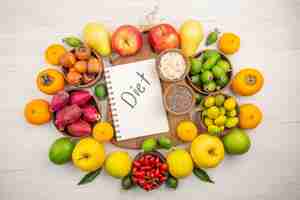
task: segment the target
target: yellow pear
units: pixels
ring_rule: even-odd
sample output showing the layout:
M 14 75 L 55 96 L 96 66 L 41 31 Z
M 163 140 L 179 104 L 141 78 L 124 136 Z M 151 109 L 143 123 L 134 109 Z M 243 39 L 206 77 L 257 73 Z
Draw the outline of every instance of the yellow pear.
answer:
M 110 33 L 106 30 L 104 25 L 99 23 L 96 23 L 92 22 L 94 23 L 89 23 L 84 27 L 83 34 L 84 42 L 90 47 L 94 49 L 100 54 L 103 56 L 107 56 L 111 54 L 111 50 Z
M 180 29 L 179 33 L 180 31 L 181 44 L 182 52 L 185 56 L 189 57 L 193 56 L 196 52 L 200 43 L 203 39 L 204 37 L 203 28 L 200 22 L 195 20 L 187 20 L 181 25 Z

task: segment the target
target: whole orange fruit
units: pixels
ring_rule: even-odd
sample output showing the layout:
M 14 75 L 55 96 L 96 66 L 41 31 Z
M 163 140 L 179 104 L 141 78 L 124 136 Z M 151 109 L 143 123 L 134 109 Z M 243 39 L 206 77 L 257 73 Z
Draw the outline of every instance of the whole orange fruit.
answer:
M 219 50 L 225 54 L 232 54 L 238 51 L 240 47 L 240 37 L 233 33 L 224 33 L 220 38 L 218 44 L 218 46 Z
M 24 112 L 24 115 L 27 121 L 28 122 L 35 125 L 39 125 L 44 124 L 50 121 L 51 119 L 51 114 L 49 104 L 46 100 L 40 99 L 35 99 L 26 104 Z
M 99 122 L 94 126 L 93 131 L 93 136 L 97 141 L 101 142 L 105 142 L 109 141 L 113 138 L 114 134 L 114 130 L 111 124 L 107 122 Z
M 262 74 L 257 70 L 252 68 L 247 68 L 239 71 L 235 76 L 231 84 L 231 87 L 234 92 L 242 96 L 248 96 L 256 94 L 262 87 L 264 83 L 264 79 Z
M 60 91 L 64 89 L 64 78 L 63 74 L 59 71 L 54 69 L 45 69 L 38 74 L 36 82 L 37 84 L 38 89 L 43 92 L 50 95 L 56 94 L 59 90 Z
M 196 125 L 191 121 L 183 121 L 179 123 L 176 130 L 178 138 L 182 140 L 183 141 L 189 142 L 196 138 L 196 137 L 198 134 L 198 130 Z
M 262 112 L 261 111 L 256 105 L 252 104 L 244 104 L 240 106 L 239 121 L 239 127 L 241 128 L 248 129 L 255 128 L 261 123 L 263 116 Z

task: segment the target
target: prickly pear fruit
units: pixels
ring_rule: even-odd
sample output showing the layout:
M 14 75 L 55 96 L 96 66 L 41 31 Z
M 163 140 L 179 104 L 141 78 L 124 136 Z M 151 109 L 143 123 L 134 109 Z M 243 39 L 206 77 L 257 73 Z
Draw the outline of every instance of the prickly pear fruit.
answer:
M 57 112 L 56 117 L 55 124 L 59 130 L 64 130 L 65 126 L 69 124 L 73 123 L 78 120 L 81 116 L 82 112 L 80 107 L 77 105 L 69 105 L 71 106 L 67 106 Z
M 95 106 L 91 105 L 87 105 L 83 107 L 82 106 L 83 120 L 84 120 L 91 123 L 98 121 L 101 117 L 97 110 Z
M 71 96 L 65 91 L 61 91 L 59 92 L 53 96 L 51 101 L 50 108 L 51 112 L 55 112 L 62 109 L 62 108 L 66 106 L 69 100 L 69 96 Z
M 79 137 L 86 136 L 90 135 L 92 130 L 91 125 L 87 122 L 81 119 L 77 121 L 69 125 L 68 125 L 67 129 L 68 133 L 72 136 Z
M 92 97 L 90 93 L 87 91 L 82 90 L 78 91 L 75 91 L 71 93 L 70 98 L 70 103 L 71 105 L 75 104 L 79 106 L 86 104 Z

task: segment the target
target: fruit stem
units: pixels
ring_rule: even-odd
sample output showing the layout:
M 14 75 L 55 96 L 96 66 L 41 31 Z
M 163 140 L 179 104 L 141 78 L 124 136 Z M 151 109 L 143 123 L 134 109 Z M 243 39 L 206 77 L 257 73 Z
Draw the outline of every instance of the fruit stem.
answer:
M 245 82 L 249 85 L 255 85 L 256 83 L 256 77 L 252 75 L 249 75 L 245 77 Z

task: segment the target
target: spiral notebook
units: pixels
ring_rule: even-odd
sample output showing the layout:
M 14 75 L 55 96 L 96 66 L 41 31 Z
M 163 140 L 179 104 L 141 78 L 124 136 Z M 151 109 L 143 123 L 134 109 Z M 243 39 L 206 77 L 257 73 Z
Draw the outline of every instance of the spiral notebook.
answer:
M 110 104 L 112 112 L 112 116 L 116 134 L 117 141 L 125 140 L 139 137 L 168 132 L 169 128 L 166 112 L 163 105 L 162 95 L 162 91 L 159 78 L 155 68 L 155 59 L 150 59 L 133 63 L 118 65 L 106 67 L 104 72 L 108 90 Z

